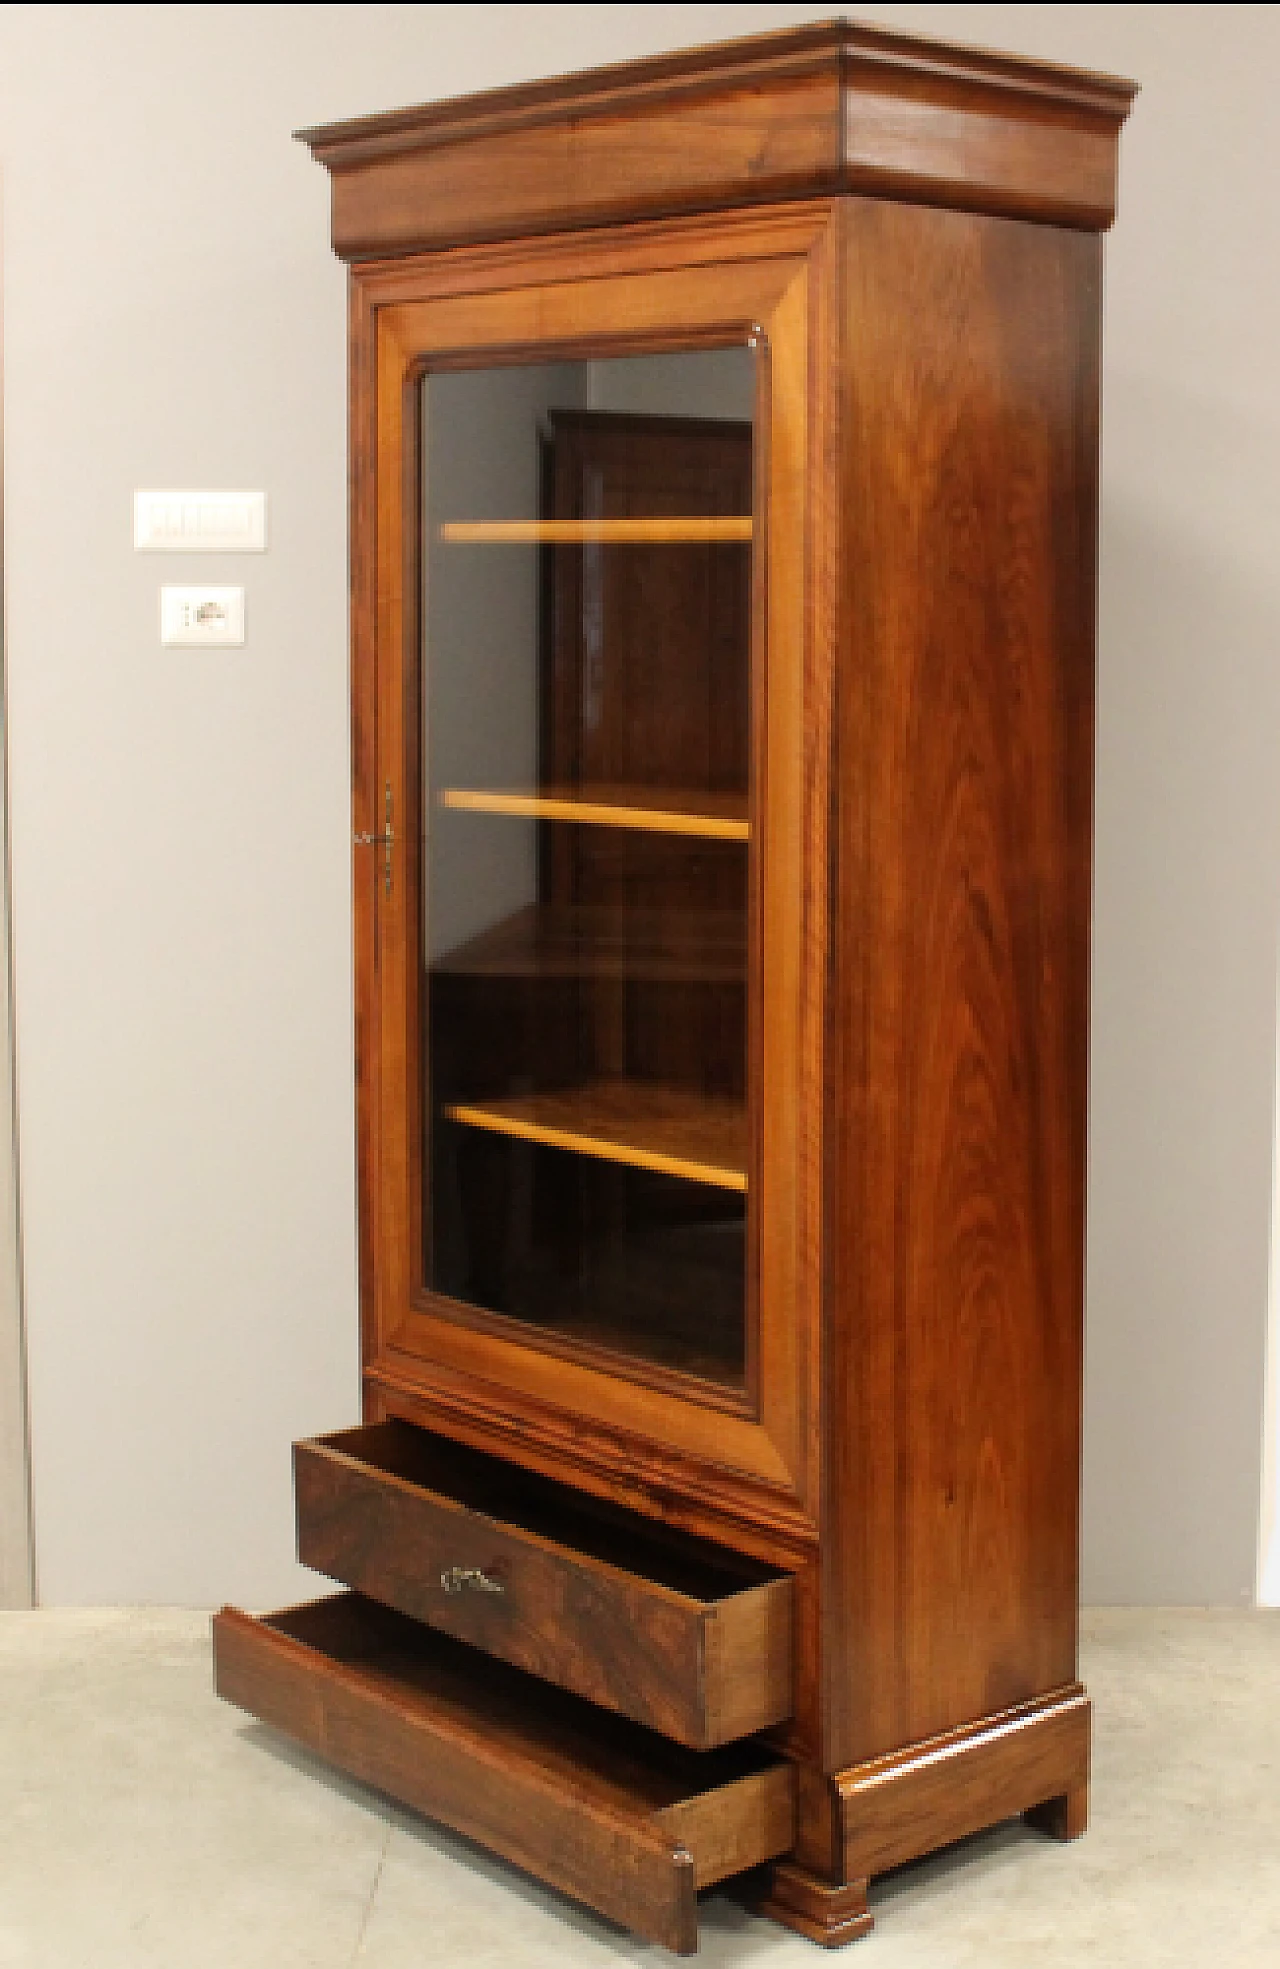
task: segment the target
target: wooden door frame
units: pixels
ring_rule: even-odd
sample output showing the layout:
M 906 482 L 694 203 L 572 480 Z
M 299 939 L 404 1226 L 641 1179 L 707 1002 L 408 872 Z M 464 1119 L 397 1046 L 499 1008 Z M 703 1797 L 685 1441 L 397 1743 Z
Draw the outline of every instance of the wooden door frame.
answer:
M 818 1499 L 819 1195 L 810 1119 L 820 1109 L 827 768 L 825 738 L 830 622 L 798 602 L 812 566 L 826 566 L 829 417 L 831 204 L 821 201 L 777 209 L 459 252 L 352 268 L 353 765 L 355 830 L 375 833 L 380 794 L 391 784 L 397 817 L 416 811 L 416 697 L 401 672 L 416 629 L 414 533 L 419 462 L 409 446 L 410 402 L 422 369 L 525 348 L 717 346 L 758 332 L 768 353 L 771 420 L 768 508 L 769 746 L 763 809 L 769 868 L 756 933 L 771 954 L 761 992 L 771 1076 L 771 1128 L 756 1152 L 773 1209 L 760 1204 L 760 1296 L 775 1310 L 761 1320 L 760 1406 L 698 1403 L 480 1330 L 480 1320 L 411 1319 L 415 1120 L 395 1109 L 395 1087 L 416 1084 L 407 949 L 418 906 L 416 859 L 397 827 L 397 883 L 388 901 L 358 863 L 356 901 L 362 1303 L 367 1415 L 400 1412 L 516 1457 L 614 1493 L 619 1469 L 648 1468 L 669 1512 L 736 1537 L 813 1541 Z

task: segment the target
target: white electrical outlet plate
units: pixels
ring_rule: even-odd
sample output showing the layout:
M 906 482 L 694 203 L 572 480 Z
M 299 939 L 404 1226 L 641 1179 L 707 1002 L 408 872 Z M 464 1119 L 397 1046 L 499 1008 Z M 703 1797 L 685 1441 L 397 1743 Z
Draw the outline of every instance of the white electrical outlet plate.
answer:
M 149 490 L 134 491 L 134 546 L 137 551 L 164 552 L 263 552 L 266 548 L 266 493 L 252 490 Z
M 245 640 L 244 617 L 244 589 L 240 587 L 182 587 L 165 585 L 160 590 L 161 644 L 168 647 L 186 647 L 243 646 Z

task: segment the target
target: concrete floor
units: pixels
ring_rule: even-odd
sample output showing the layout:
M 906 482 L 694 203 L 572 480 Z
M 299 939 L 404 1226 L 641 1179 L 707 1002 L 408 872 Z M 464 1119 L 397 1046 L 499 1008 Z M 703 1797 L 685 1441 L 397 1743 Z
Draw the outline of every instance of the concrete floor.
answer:
M 448 1833 L 417 1822 L 211 1698 L 205 1617 L 151 1611 L 0 1614 L 0 1969 L 453 1969 L 552 1969 L 671 1961 Z M 991 1831 L 873 1886 L 877 1931 L 842 1959 L 873 1969 L 1052 1969 L 1075 1964 L 1280 1969 L 1280 1614 L 1106 1611 L 1085 1616 L 1082 1665 L 1097 1707 L 1093 1825 L 1085 1841 L 1062 1848 L 1014 1824 Z M 714 1893 L 704 1901 L 703 1962 L 816 1969 L 827 1957 Z

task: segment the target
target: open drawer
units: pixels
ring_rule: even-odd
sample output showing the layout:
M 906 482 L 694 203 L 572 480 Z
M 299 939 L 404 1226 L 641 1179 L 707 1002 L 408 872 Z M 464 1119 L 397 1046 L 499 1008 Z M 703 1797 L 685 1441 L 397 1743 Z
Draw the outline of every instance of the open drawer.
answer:
M 794 1776 L 788 1764 L 749 1744 L 698 1754 L 553 1688 L 360 1596 L 344 1594 L 258 1620 L 228 1608 L 214 1622 L 215 1675 L 218 1694 L 312 1749 L 346 1772 L 476 1840 L 622 1925 L 681 1954 L 697 1949 L 696 1890 L 785 1852 L 794 1841 Z
M 302 1562 L 369 1596 L 695 1748 L 708 1749 L 781 1722 L 792 1714 L 792 1579 L 717 1546 L 583 1497 L 568 1487 L 402 1422 L 391 1421 L 294 1446 L 298 1544 Z

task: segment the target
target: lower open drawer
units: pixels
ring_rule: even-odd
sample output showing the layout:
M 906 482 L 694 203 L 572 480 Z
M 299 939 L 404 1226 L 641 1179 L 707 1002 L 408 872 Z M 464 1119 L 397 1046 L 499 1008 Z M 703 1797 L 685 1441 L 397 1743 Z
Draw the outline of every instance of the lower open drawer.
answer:
M 794 1779 L 789 1765 L 748 1742 L 704 1753 L 690 1751 L 356 1594 L 343 1594 L 258 1620 L 228 1608 L 214 1622 L 215 1676 L 220 1695 L 314 1750 L 346 1772 L 478 1841 L 620 1924 L 681 1954 L 697 1947 L 696 1890 L 786 1852 L 794 1841 Z

